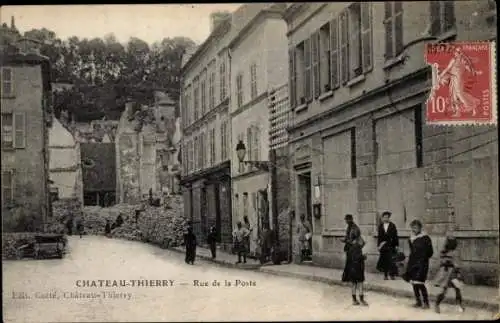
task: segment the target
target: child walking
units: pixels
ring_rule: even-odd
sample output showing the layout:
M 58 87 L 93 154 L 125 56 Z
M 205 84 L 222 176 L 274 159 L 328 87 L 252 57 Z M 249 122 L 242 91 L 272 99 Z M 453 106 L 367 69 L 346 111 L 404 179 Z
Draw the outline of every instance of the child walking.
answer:
M 435 286 L 441 287 L 441 291 L 438 295 L 435 305 L 435 311 L 440 314 L 440 304 L 444 299 L 448 289 L 450 287 L 454 288 L 456 297 L 456 303 L 460 312 L 464 312 L 464 308 L 462 305 L 462 298 L 461 287 L 462 285 L 459 267 L 457 261 L 458 255 L 456 254 L 457 244 L 457 239 L 448 236 L 444 247 L 440 254 L 440 267 L 435 282 Z

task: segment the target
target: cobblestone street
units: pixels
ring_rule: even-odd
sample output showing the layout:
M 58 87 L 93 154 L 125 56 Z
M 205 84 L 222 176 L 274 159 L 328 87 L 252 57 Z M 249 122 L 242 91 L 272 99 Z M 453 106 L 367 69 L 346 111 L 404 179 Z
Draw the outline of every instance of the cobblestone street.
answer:
M 69 253 L 64 260 L 24 261 L 4 262 L 4 294 L 3 309 L 5 322 L 88 321 L 191 321 L 294 320 L 393 320 L 418 319 L 425 320 L 448 319 L 491 319 L 493 314 L 482 310 L 470 309 L 463 313 L 457 313 L 452 306 L 443 305 L 442 314 L 410 308 L 411 302 L 407 297 L 400 299 L 381 294 L 367 293 L 369 308 L 351 306 L 350 288 L 272 276 L 252 271 L 220 268 L 201 260 L 193 266 L 184 264 L 181 254 L 135 242 L 108 239 L 103 237 L 86 236 L 81 239 L 69 236 Z M 88 284 L 98 280 L 126 280 L 128 287 L 77 287 L 76 284 Z M 168 282 L 161 287 L 131 286 L 133 280 L 173 280 L 173 286 Z M 75 298 L 75 292 L 88 294 L 93 292 L 95 298 Z M 208 282 L 209 287 L 193 287 L 193 280 Z M 214 279 L 221 283 L 220 287 L 211 287 Z M 234 285 L 239 280 L 246 283 L 246 287 Z M 30 299 L 13 299 L 14 293 L 18 297 L 30 297 Z M 226 280 L 232 283 L 231 287 L 224 287 Z M 36 297 L 55 297 L 50 299 L 42 299 Z

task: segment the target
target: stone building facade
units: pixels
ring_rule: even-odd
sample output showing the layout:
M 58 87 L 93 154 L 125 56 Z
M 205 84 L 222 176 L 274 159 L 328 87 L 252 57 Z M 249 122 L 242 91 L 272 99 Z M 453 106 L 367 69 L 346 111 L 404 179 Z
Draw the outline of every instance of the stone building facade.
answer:
M 231 233 L 231 205 L 230 150 L 230 123 L 229 114 L 230 90 L 230 57 L 228 47 L 232 25 L 230 18 L 218 22 L 206 41 L 189 54 L 189 58 L 183 59 L 181 87 L 182 162 L 182 171 L 181 182 L 185 209 L 185 218 L 190 220 L 200 241 L 206 241 L 206 236 L 210 227 L 215 226 L 218 234 L 218 241 L 223 248 L 230 248 L 232 240 Z
M 287 8 L 286 19 L 288 24 L 291 104 L 293 112 L 289 138 L 292 163 L 292 197 L 296 214 L 305 213 L 311 218 L 313 226 L 313 262 L 338 268 L 343 266 L 343 246 L 340 240 L 345 231 L 344 214 L 353 214 L 366 240 L 367 270 L 374 271 L 377 258 L 376 237 L 380 213 L 385 210 L 393 211 L 392 221 L 398 226 L 403 251 L 408 254 L 409 223 L 414 219 L 420 219 L 433 241 L 435 250 L 431 265 L 431 273 L 438 269 L 438 257 L 446 235 L 452 234 L 459 239 L 460 255 L 467 283 L 498 285 L 498 136 L 496 127 L 450 127 L 426 125 L 425 104 L 431 85 L 430 68 L 424 63 L 424 42 L 416 41 L 425 36 L 433 36 L 440 40 L 492 40 L 497 37 L 494 19 L 484 19 L 491 10 L 489 1 L 433 1 L 429 2 L 382 2 L 295 4 Z M 322 212 L 315 218 L 311 207 L 316 204 Z M 415 41 L 414 45 L 403 51 L 405 45 Z
M 49 129 L 50 179 L 53 183 L 51 185 L 51 193 L 54 191 L 58 199 L 65 199 L 72 198 L 76 199 L 83 204 L 83 188 L 80 147 L 80 143 L 76 141 L 70 131 L 64 127 L 62 123 L 54 117 L 51 128 Z
M 50 67 L 48 58 L 40 55 L 36 49 L 37 45 L 32 46 L 28 43 L 24 50 L 10 53 L 1 52 L 1 116 L 2 138 L 1 145 L 2 155 L 1 159 L 2 173 L 1 179 L 2 191 L 2 216 L 4 231 L 13 230 L 22 231 L 43 230 L 48 216 L 50 217 L 48 128 L 51 120 L 50 101 L 51 96 Z
M 283 59 L 287 54 L 286 22 L 282 19 L 283 5 L 268 4 L 249 4 L 241 6 L 235 13 L 233 20 L 240 15 L 247 19 L 245 23 L 241 25 L 241 29 L 234 32 L 234 36 L 229 46 L 231 53 L 231 97 L 230 106 L 232 138 L 231 155 L 231 163 L 233 214 L 233 227 L 246 216 L 249 220 L 252 230 L 250 242 L 250 253 L 255 254 L 259 252 L 259 244 L 258 239 L 266 221 L 273 226 L 273 221 L 266 215 L 273 216 L 272 207 L 268 214 L 261 214 L 261 204 L 272 199 L 271 188 L 271 166 L 267 169 L 258 167 L 253 162 L 270 162 L 269 155 L 270 151 L 269 140 L 270 123 L 269 94 L 271 90 L 287 82 L 287 61 Z M 236 146 L 240 141 L 246 146 L 245 162 L 240 163 L 237 155 Z

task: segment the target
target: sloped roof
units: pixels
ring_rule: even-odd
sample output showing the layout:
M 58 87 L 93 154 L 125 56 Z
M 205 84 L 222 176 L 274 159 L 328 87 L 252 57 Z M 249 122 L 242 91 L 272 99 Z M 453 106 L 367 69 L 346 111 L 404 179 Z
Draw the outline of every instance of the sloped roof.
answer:
M 83 181 L 84 191 L 94 192 L 97 191 L 116 191 L 116 166 L 115 143 L 81 143 L 80 147 L 81 151 Z

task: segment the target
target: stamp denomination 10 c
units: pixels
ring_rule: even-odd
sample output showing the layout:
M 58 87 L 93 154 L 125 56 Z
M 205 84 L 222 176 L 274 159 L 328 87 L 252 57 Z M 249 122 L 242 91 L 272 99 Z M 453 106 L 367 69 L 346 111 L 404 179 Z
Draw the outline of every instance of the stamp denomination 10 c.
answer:
M 496 100 L 496 62 L 495 43 L 488 41 L 482 42 L 458 42 L 427 44 L 425 54 L 426 63 L 432 66 L 432 86 L 426 108 L 426 116 L 427 124 L 453 125 L 496 124 L 497 109 Z

